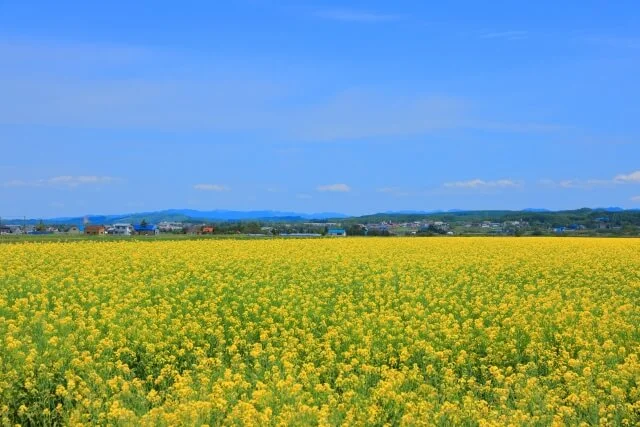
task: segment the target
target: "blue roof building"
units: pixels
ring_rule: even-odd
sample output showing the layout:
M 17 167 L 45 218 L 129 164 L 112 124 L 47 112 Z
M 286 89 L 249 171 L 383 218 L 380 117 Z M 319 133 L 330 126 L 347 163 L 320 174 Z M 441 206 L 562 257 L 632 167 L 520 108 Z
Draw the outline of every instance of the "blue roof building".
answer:
M 346 230 L 344 229 L 330 229 L 327 231 L 327 235 L 332 236 L 347 236 Z
M 145 235 L 155 235 L 159 234 L 159 230 L 157 226 L 152 224 L 143 225 L 139 224 L 138 225 L 134 225 L 134 230 L 136 234 Z

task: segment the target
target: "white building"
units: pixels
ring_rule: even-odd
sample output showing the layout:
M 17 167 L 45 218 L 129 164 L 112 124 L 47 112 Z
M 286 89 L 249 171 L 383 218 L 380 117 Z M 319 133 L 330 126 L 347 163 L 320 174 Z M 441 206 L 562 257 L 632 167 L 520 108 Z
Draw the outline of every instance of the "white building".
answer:
M 23 234 L 23 230 L 22 226 L 18 225 L 9 224 L 0 226 L 0 234 Z
M 114 224 L 112 228 L 109 229 L 109 234 L 129 236 L 133 234 L 134 230 L 133 226 L 131 224 L 125 223 L 117 223 L 119 224 Z
M 158 228 L 160 232 L 179 232 L 183 230 L 184 226 L 182 222 L 169 222 L 165 221 L 158 224 Z

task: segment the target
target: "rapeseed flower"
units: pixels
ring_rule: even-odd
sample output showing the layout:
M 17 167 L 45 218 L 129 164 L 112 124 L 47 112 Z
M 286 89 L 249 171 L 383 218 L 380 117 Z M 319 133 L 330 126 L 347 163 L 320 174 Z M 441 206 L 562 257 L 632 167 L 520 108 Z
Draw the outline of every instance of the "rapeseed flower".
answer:
M 460 424 L 489 425 L 638 425 L 640 421 L 640 303 L 640 240 L 628 239 L 530 238 L 398 239 L 228 240 L 132 242 L 21 243 L 0 245 L 0 419 L 2 425 L 27 424 L 255 425 L 306 424 L 407 425 Z

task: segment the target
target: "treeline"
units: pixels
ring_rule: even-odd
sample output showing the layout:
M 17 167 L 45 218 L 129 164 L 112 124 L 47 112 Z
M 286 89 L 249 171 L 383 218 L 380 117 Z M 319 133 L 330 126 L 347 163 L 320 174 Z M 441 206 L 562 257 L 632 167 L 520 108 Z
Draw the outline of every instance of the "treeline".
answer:
M 419 221 L 440 221 L 453 224 L 462 223 L 480 223 L 486 221 L 494 222 L 517 221 L 523 221 L 534 227 L 539 226 L 543 228 L 566 226 L 573 224 L 582 225 L 588 228 L 593 228 L 598 224 L 603 222 L 615 227 L 640 226 L 640 210 L 609 211 L 604 210 L 580 209 L 568 211 L 546 212 L 514 211 L 478 211 L 411 214 L 379 214 L 348 218 L 340 221 L 347 226 L 354 224 L 372 224 L 384 222 L 401 223 Z
M 294 224 L 285 223 L 250 221 L 224 221 L 222 222 L 213 222 L 214 234 L 257 234 L 274 235 L 298 233 L 311 233 L 325 235 L 328 230 L 328 226 L 316 226 L 306 225 L 302 223 L 292 223 Z M 184 232 L 188 232 L 187 227 Z

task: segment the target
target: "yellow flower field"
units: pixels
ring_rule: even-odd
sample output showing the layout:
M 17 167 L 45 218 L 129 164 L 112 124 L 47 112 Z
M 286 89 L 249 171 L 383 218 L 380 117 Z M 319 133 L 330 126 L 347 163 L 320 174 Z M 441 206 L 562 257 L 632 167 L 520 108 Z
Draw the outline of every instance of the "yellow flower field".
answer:
M 2 425 L 106 424 L 141 425 L 459 425 L 639 425 L 640 412 L 640 240 L 548 238 L 351 238 L 306 240 L 89 241 L 70 243 L 21 243 L 0 245 L 0 418 Z

